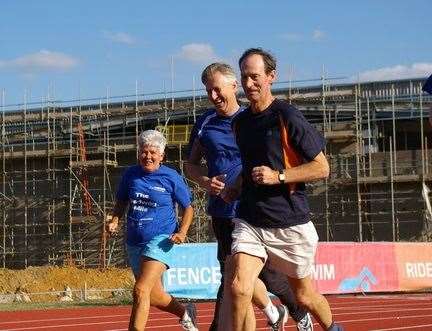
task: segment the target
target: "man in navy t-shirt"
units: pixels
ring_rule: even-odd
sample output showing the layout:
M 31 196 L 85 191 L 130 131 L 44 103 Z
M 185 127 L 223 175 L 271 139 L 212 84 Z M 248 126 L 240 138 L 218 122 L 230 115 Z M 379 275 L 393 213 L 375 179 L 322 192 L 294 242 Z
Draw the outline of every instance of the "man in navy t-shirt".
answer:
M 219 196 L 225 186 L 232 186 L 241 173 L 242 169 L 239 149 L 235 141 L 231 126 L 233 118 L 243 111 L 236 100 L 237 82 L 235 74 L 231 67 L 222 63 L 213 63 L 202 72 L 202 81 L 206 88 L 209 100 L 215 105 L 215 109 L 210 110 L 199 117 L 193 128 L 189 144 L 189 157 L 184 169 L 189 177 L 195 181 L 209 193 L 208 213 L 212 218 L 212 225 L 218 244 L 218 258 L 222 275 L 221 284 L 218 292 L 214 320 L 209 330 L 216 330 L 223 288 L 225 265 L 225 260 L 231 253 L 231 249 L 233 225 L 232 220 L 236 215 L 238 200 L 228 204 Z M 285 276 L 264 268 L 260 276 L 269 290 L 280 298 L 281 302 L 287 306 L 291 315 L 297 323 L 298 330 L 304 331 L 311 330 L 312 326 L 310 316 L 296 304 L 294 297 Z M 279 326 L 278 320 L 286 320 L 286 313 L 282 305 L 275 307 L 267 297 L 264 302 L 256 302 L 258 306 L 263 309 L 269 320 L 271 326 Z M 201 158 L 206 160 L 206 168 L 201 167 Z M 247 323 L 253 323 L 249 319 Z
M 246 50 L 239 60 L 242 85 L 246 96 L 250 102 L 250 106 L 233 120 L 233 127 L 240 152 L 243 167 L 238 219 L 234 220 L 232 252 L 235 273 L 229 281 L 233 299 L 233 330 L 241 330 L 246 317 L 245 308 L 249 303 L 253 290 L 249 284 L 254 284 L 265 263 L 286 275 L 294 289 L 298 303 L 307 308 L 314 316 L 324 330 L 336 331 L 343 329 L 333 322 L 330 308 L 326 299 L 315 290 L 311 277 L 318 238 L 314 225 L 309 221 L 309 209 L 304 183 L 325 178 L 329 175 L 329 166 L 323 153 L 325 142 L 322 136 L 312 127 L 298 110 L 287 102 L 277 99 L 272 95 L 271 87 L 276 77 L 276 62 L 272 55 L 258 48 Z

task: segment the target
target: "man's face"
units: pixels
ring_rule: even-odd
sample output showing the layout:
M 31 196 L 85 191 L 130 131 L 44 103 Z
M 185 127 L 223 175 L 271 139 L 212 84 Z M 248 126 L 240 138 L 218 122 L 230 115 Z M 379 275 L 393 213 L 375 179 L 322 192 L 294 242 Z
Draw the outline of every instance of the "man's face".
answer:
M 165 153 L 161 153 L 157 147 L 149 145 L 145 145 L 139 149 L 139 162 L 141 166 L 144 170 L 148 172 L 152 172 L 158 169 L 162 160 L 163 160 L 164 154 Z
M 209 101 L 211 101 L 214 105 L 218 114 L 223 115 L 230 115 L 236 107 L 237 103 L 236 99 L 237 85 L 237 81 L 231 81 L 219 72 L 214 72 L 205 85 Z
M 257 54 L 253 54 L 244 59 L 241 65 L 241 82 L 246 96 L 250 102 L 254 103 L 262 101 L 266 101 L 267 97 L 271 97 L 271 86 L 275 78 L 275 72 L 274 70 L 267 74 L 265 71 L 265 65 L 262 56 Z

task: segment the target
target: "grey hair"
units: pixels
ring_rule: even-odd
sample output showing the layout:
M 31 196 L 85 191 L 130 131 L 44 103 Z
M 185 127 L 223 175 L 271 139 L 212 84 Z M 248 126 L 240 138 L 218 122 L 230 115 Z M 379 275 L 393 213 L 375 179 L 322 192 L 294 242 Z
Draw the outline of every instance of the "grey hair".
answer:
M 166 139 L 162 133 L 156 130 L 146 130 L 141 133 L 138 138 L 139 148 L 141 149 L 146 145 L 152 146 L 157 148 L 158 149 L 160 153 L 164 153 L 165 147 L 167 143 Z
M 221 74 L 227 79 L 229 83 L 237 81 L 236 75 L 233 69 L 230 65 L 224 63 L 216 62 L 207 66 L 203 71 L 201 76 L 201 80 L 204 85 L 206 85 L 209 80 L 213 75 L 215 72 L 219 72 Z

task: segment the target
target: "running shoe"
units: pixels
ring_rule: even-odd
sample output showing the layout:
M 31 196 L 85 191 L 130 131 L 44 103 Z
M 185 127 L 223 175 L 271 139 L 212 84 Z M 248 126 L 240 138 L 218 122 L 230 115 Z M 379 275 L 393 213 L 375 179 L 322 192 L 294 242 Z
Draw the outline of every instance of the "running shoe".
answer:
M 185 309 L 187 313 L 188 317 L 189 318 L 184 319 L 180 319 L 179 323 L 180 323 L 183 329 L 189 331 L 198 331 L 196 320 L 197 313 L 196 312 L 196 307 L 193 303 L 189 303 L 185 305 Z
M 286 323 L 288 319 L 288 314 L 287 310 L 285 306 L 281 304 L 280 304 L 276 306 L 276 307 L 279 313 L 279 317 L 277 321 L 276 322 L 272 324 L 269 321 L 268 325 L 269 325 L 271 330 L 274 331 L 283 331 Z
M 313 325 L 311 317 L 309 313 L 306 313 L 304 317 L 298 322 L 297 322 L 296 326 L 298 331 L 313 331 Z

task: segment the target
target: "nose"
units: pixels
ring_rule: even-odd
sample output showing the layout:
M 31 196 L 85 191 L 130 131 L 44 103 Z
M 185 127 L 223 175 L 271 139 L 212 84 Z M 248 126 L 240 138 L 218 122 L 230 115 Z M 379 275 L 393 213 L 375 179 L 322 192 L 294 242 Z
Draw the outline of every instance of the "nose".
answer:
M 253 86 L 253 80 L 249 77 L 247 77 L 243 79 L 243 84 L 245 88 L 249 88 Z

